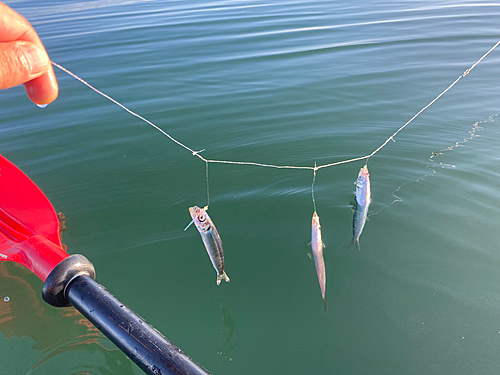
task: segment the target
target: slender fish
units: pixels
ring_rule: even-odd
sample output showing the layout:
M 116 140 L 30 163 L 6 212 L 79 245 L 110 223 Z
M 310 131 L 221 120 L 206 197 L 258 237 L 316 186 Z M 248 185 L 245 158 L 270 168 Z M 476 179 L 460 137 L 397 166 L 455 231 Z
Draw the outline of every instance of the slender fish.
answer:
M 366 165 L 360 170 L 356 183 L 356 190 L 353 220 L 353 238 L 349 245 L 349 247 L 355 244 L 359 252 L 360 251 L 359 238 L 363 230 L 365 224 L 370 203 L 371 203 L 371 197 L 369 173 Z
M 220 236 L 214 224 L 205 210 L 195 206 L 188 209 L 193 220 L 186 229 L 194 222 L 201 236 L 213 266 L 217 273 L 217 285 L 219 285 L 223 279 L 227 282 L 231 281 L 224 271 L 224 257 L 222 243 Z
M 326 273 L 324 260 L 323 255 L 323 248 L 325 247 L 322 241 L 320 221 L 319 222 L 319 217 L 315 211 L 312 218 L 312 239 L 311 243 L 313 251 L 315 261 L 315 265 L 320 286 L 322 296 L 323 300 L 323 305 L 325 312 L 327 307 L 325 298 L 326 284 Z

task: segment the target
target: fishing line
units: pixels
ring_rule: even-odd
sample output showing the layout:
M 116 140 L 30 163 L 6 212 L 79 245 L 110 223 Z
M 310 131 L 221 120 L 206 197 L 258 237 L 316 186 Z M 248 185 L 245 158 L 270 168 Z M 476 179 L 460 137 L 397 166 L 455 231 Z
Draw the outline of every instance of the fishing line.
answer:
M 337 254 L 339 250 L 344 249 L 345 249 L 345 247 L 346 243 L 350 241 L 352 238 L 352 236 L 348 236 L 344 242 L 334 251 L 333 252 L 332 254 L 331 252 L 331 256 L 333 256 Z
M 207 211 L 209 207 L 210 201 L 209 184 L 209 165 L 207 161 L 206 163 L 206 177 L 207 195 L 207 204 L 205 208 L 205 211 Z
M 498 116 L 498 114 L 490 115 L 487 120 L 478 121 L 472 125 L 472 129 L 469 132 L 469 138 L 465 138 L 461 141 L 457 141 L 453 145 L 437 151 L 432 152 L 432 153 L 428 160 L 434 164 L 438 164 L 439 168 L 456 168 L 455 165 L 442 162 L 434 159 L 437 157 L 444 155 L 446 151 L 451 151 L 458 147 L 463 147 L 463 145 L 481 135 L 476 134 L 484 128 L 479 125 L 487 122 L 495 122 L 494 118 Z M 392 193 L 395 199 L 390 203 L 382 207 L 378 211 L 367 215 L 370 217 L 379 214 L 383 210 L 398 202 L 402 202 L 404 199 L 396 194 L 405 186 L 412 183 L 417 183 L 430 176 L 434 176 L 437 172 L 432 165 L 428 165 L 425 167 L 431 171 L 413 180 L 407 181 L 398 186 Z
M 316 168 L 316 163 L 315 161 L 315 166 L 314 171 L 312 184 L 311 189 L 312 193 L 312 198 L 314 210 L 315 213 L 316 211 L 316 204 L 315 200 L 314 187 L 316 176 L 317 166 Z
M 78 76 L 62 66 L 52 61 L 51 62 L 52 64 L 76 79 L 90 88 L 94 91 L 119 106 L 127 112 L 145 122 L 160 132 L 167 137 L 172 141 L 187 150 L 191 152 L 193 156 L 196 156 L 206 162 L 207 160 L 198 154 L 205 150 L 197 151 L 193 150 L 187 146 L 177 140 L 171 136 L 159 127 L 150 121 L 136 113 L 117 101 L 101 91 L 94 87 L 84 80 Z
M 200 155 L 200 151 L 196 151 L 176 139 L 155 124 L 138 114 L 96 88 L 64 67 L 52 61 L 50 62 L 58 68 L 76 79 L 97 93 L 119 106 L 127 112 L 145 122 L 160 132 L 167 137 L 173 142 L 190 152 L 194 156 L 205 162 L 207 166 L 207 177 L 208 175 L 208 164 L 212 163 L 242 165 L 247 165 L 271 168 L 284 169 L 309 170 L 314 170 L 314 178 L 317 170 L 362 160 L 367 160 L 380 151 L 404 129 L 412 122 L 423 112 L 432 105 L 455 85 L 464 77 L 470 73 L 478 64 L 500 44 L 500 40 L 468 69 L 461 75 L 457 79 L 435 98 L 418 112 L 408 121 L 393 133 L 390 137 L 371 153 L 367 155 L 349 159 L 334 162 L 314 167 L 308 166 L 278 165 L 269 164 L 247 161 L 239 161 L 221 160 L 207 159 Z M 207 192 L 208 190 L 208 177 L 207 179 Z

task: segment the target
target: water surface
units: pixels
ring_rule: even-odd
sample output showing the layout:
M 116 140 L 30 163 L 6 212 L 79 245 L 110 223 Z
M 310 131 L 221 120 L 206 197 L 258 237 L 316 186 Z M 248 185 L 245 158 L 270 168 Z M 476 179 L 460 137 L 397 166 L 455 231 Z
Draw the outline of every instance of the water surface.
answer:
M 65 212 L 68 230 L 62 235 L 70 253 L 82 253 L 95 264 L 98 281 L 214 374 L 497 374 L 500 364 L 499 242 L 500 204 L 498 163 L 500 52 L 496 50 L 369 161 L 373 199 L 370 218 L 361 237 L 361 253 L 346 248 L 351 236 L 353 182 L 364 161 L 319 170 L 314 189 L 325 242 L 328 310 L 324 313 L 310 245 L 312 171 L 270 169 L 250 166 L 209 165 L 210 213 L 223 239 L 229 284 L 215 285 L 216 276 L 196 229 L 183 230 L 190 220 L 188 206 L 207 204 L 205 164 L 158 132 L 56 68 L 61 93 L 57 101 L 42 110 L 30 103 L 20 86 L 0 93 L 0 152 L 26 172 L 48 196 L 57 211 Z M 500 4 L 487 1 L 349 1 L 211 1 L 98 1 L 6 1 L 35 25 L 52 59 L 157 125 L 207 158 L 302 166 L 313 166 L 369 154 L 500 40 Z M 44 304 L 40 297 L 42 283 L 23 269 L 12 264 L 0 264 L 0 373 L 13 374 L 141 374 L 140 370 L 72 309 L 57 310 Z

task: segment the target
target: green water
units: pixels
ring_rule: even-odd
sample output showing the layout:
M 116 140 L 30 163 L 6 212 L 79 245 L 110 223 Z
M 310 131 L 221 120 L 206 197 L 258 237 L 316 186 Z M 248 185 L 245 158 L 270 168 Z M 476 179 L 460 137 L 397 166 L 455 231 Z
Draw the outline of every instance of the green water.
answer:
M 95 264 L 97 280 L 213 374 L 497 374 L 500 370 L 500 270 L 499 114 L 500 50 L 496 50 L 369 161 L 373 200 L 369 219 L 361 237 L 361 252 L 346 248 L 353 230 L 350 203 L 361 161 L 318 170 L 315 187 L 317 209 L 322 225 L 326 268 L 328 310 L 324 313 L 310 245 L 312 171 L 209 164 L 210 214 L 223 240 L 228 282 L 216 287 L 216 276 L 196 229 L 183 230 L 190 220 L 187 207 L 207 205 L 205 164 L 158 132 L 56 68 L 61 91 L 57 101 L 42 110 L 31 104 L 20 87 L 0 92 L 0 152 L 32 178 L 68 220 L 63 238 L 69 252 L 83 254 Z M 456 79 L 500 39 L 500 5 L 486 1 L 363 2 L 357 1 L 212 1 L 115 1 L 59 2 L 5 1 L 34 24 L 52 59 L 143 116 L 207 158 L 285 165 L 312 166 L 367 155 Z M 40 299 L 42 282 L 15 264 L 0 263 L 0 374 L 141 374 L 140 370 L 73 309 L 54 309 Z

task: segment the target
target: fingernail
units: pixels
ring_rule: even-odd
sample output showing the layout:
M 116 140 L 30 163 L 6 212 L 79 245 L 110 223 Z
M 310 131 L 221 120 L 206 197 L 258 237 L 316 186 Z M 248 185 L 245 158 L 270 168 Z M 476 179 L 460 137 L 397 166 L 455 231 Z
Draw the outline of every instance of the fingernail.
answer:
M 37 75 L 43 73 L 47 70 L 48 63 L 49 63 L 47 54 L 40 48 L 32 44 L 25 44 L 20 46 L 21 49 L 25 57 L 29 67 L 29 73 L 32 75 Z

